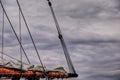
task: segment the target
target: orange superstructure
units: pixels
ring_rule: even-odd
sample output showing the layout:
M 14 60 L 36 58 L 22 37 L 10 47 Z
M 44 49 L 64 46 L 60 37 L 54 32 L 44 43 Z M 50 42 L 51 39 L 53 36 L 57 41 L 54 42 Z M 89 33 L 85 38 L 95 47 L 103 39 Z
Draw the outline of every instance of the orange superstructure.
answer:
M 5 77 L 18 76 L 20 76 L 20 72 L 18 71 L 13 70 L 6 68 L 0 68 L 0 76 Z
M 48 77 L 55 78 L 68 78 L 68 73 L 58 72 L 49 72 Z
M 26 71 L 22 71 L 22 72 L 17 70 L 6 68 L 0 68 L 0 76 L 5 77 L 32 77 L 36 76 L 37 77 L 41 77 L 42 75 L 42 73 L 40 72 L 28 71 L 30 70 Z
M 71 74 L 64 72 L 51 71 L 49 72 L 50 71 L 46 72 L 46 74 L 43 72 L 35 71 L 29 70 L 25 71 L 21 71 L 16 69 L 4 68 L 1 67 L 0 70 L 0 77 L 21 77 L 25 78 L 32 77 L 30 78 L 34 77 L 41 78 L 45 78 L 46 75 L 48 78 L 67 78 L 71 77 L 71 75 Z M 73 76 L 72 77 L 76 77 L 74 76 Z

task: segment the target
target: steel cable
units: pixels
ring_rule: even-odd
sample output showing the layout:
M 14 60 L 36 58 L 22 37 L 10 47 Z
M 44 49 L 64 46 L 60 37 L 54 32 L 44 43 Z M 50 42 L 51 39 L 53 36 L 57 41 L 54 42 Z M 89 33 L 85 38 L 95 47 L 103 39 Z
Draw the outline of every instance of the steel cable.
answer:
M 44 66 L 41 59 L 37 48 L 35 42 L 33 38 L 30 30 L 26 20 L 24 15 L 22 9 L 18 0 L 16 0 L 19 8 L 24 21 L 27 29 L 32 42 L 36 52 L 39 59 L 41 65 L 43 69 L 44 73 L 46 73 L 44 67 Z
M 2 22 L 3 20 L 2 25 L 2 55 L 1 53 L 2 57 L 2 61 L 1 59 L 2 63 L 2 78 L 4 75 L 3 71 L 4 67 L 4 62 L 3 58 L 4 50 L 4 12 L 3 10 L 3 13 Z
M 4 6 L 3 5 L 2 0 L 0 0 L 0 3 L 3 10 L 8 21 L 16 37 L 18 41 L 18 42 L 20 45 L 24 53 L 29 64 L 31 64 L 29 59 L 22 45 L 16 32 L 8 16 L 6 11 L 5 10 Z

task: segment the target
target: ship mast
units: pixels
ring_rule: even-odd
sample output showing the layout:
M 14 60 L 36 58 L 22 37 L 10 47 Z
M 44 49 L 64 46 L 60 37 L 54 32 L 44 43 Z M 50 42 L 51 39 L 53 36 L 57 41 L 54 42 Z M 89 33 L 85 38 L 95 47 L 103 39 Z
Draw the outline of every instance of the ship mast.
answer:
M 56 17 L 55 13 L 53 9 L 52 4 L 50 0 L 46 0 L 48 1 L 48 4 L 50 8 L 53 18 L 55 22 L 56 27 L 58 32 L 58 38 L 59 38 L 64 52 L 68 66 L 70 74 L 71 73 L 77 74 L 76 73 L 76 71 L 75 70 L 71 59 L 66 45 L 62 34 L 61 30 L 59 26 L 59 24 Z

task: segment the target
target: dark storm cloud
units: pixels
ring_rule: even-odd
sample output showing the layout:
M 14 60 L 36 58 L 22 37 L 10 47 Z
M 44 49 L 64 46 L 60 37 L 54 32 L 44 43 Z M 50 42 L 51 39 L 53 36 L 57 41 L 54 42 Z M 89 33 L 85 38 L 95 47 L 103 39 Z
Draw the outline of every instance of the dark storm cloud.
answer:
M 120 12 L 120 0 L 116 0 L 117 7 L 116 7 Z
M 90 41 L 91 40 L 87 41 L 83 40 L 85 41 L 77 40 L 75 41 L 69 41 L 70 44 L 76 44 L 74 45 L 81 44 L 93 44 L 106 43 L 118 43 L 119 45 L 120 41 L 114 40 L 105 41 L 103 40 L 92 40 Z

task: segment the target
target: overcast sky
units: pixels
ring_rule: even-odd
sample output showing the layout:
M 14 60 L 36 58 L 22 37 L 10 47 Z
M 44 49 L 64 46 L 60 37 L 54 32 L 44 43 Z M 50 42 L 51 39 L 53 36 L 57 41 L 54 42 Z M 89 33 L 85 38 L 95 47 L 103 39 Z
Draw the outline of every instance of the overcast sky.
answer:
M 54 9 L 64 37 L 72 60 L 76 70 L 79 75 L 80 76 L 76 79 L 73 80 L 119 80 L 120 78 L 120 0 L 51 0 L 53 4 Z M 46 0 L 19 0 L 28 24 L 36 44 L 39 51 L 40 56 L 44 64 L 47 68 L 54 68 L 58 66 L 63 66 L 68 72 L 68 67 L 67 67 L 65 59 L 61 45 L 59 41 L 55 25 L 49 8 Z M 19 45 L 13 33 L 7 20 L 6 18 L 5 21 L 5 44 L 4 51 L 5 53 L 14 57 L 20 59 L 19 46 Z M 39 61 L 36 54 L 24 23 L 22 19 L 22 42 L 25 49 L 29 57 L 32 64 L 39 65 Z M 19 23 L 18 17 L 19 19 L 19 14 L 18 7 L 15 0 L 2 0 L 6 10 L 17 33 L 18 35 L 19 33 Z M 0 46 L 1 46 L 2 20 L 2 10 L 0 6 Z M 24 61 L 27 62 L 24 55 L 23 54 Z M 0 48 L 1 51 L 1 47 Z

